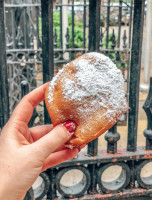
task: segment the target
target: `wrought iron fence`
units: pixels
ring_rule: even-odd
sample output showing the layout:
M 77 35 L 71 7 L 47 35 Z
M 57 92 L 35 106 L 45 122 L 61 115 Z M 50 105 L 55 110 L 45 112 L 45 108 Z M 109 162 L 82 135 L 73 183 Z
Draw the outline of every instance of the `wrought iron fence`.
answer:
M 20 83 L 23 79 L 28 81 L 30 91 L 34 88 L 41 84 L 43 80 L 42 75 L 42 24 L 43 12 L 41 16 L 41 5 L 39 0 L 34 1 L 30 0 L 21 0 L 17 1 L 13 0 L 7 0 L 5 3 L 5 27 L 6 37 L 7 59 L 9 84 L 10 112 L 11 113 L 16 105 L 21 100 L 21 90 Z M 53 4 L 53 33 L 54 61 L 54 68 L 55 73 L 65 64 L 76 57 L 81 55 L 88 50 L 89 11 L 89 5 L 88 1 L 84 0 L 76 3 L 74 0 L 66 4 L 60 0 Z M 122 70 L 127 84 L 128 77 L 129 61 L 132 23 L 133 5 L 133 1 L 128 4 L 122 1 L 120 1 L 117 5 L 109 1 L 101 3 L 101 13 L 99 25 L 100 33 L 99 38 L 99 50 L 109 56 Z M 37 112 L 39 116 L 35 122 L 35 124 L 39 123 L 43 123 L 43 105 L 40 105 Z M 123 22 L 121 17 L 128 13 L 129 17 L 128 26 L 122 27 Z M 66 12 L 67 17 L 66 28 L 65 26 L 65 19 L 64 13 Z M 46 40 L 45 46 L 50 41 Z M 47 80 L 52 79 L 49 76 Z M 109 18 L 111 14 L 113 18 Z M 54 72 L 52 71 L 52 77 Z
M 7 120 L 10 107 L 10 114 L 15 106 L 24 94 L 36 87 L 43 82 L 50 81 L 56 71 L 69 61 L 87 51 L 95 51 L 104 53 L 110 57 L 122 71 L 126 81 L 126 93 L 129 100 L 130 110 L 128 116 L 128 134 L 127 149 L 117 149 L 117 142 L 121 136 L 117 132 L 117 124 L 104 135 L 107 142 L 107 151 L 98 151 L 98 138 L 89 144 L 87 152 L 79 153 L 78 157 L 48 170 L 40 175 L 43 181 L 42 187 L 40 192 L 36 189 L 34 190 L 36 199 L 41 199 L 47 194 L 47 199 L 64 199 L 68 198 L 91 199 L 115 199 L 141 195 L 142 194 L 150 194 L 152 191 L 152 183 L 150 177 L 142 177 L 141 172 L 144 167 L 152 162 L 151 121 L 151 86 L 149 94 L 144 106 L 148 119 L 148 126 L 144 133 L 146 139 L 146 143 L 145 147 L 137 147 L 138 102 L 139 100 L 139 83 L 141 59 L 141 51 L 144 15 L 144 0 L 136 0 L 124 1 L 120 0 L 118 4 L 114 4 L 112 0 L 102 1 L 98 0 L 82 1 L 77 6 L 74 0 L 67 4 L 63 4 L 62 0 L 54 3 L 50 0 L 32 1 L 28 0 L 19 2 L 13 1 L 5 1 L 5 25 L 6 29 L 4 35 L 4 16 L 3 0 L 0 0 L 0 40 L 3 50 L 0 54 L 0 74 L 2 82 L 0 95 L 3 100 L 0 105 L 1 113 L 1 128 Z M 49 123 L 49 118 L 45 106 L 43 116 L 43 105 L 39 105 L 30 124 L 37 123 Z M 104 175 L 112 167 L 120 170 L 119 177 L 112 181 L 105 180 Z M 80 12 L 81 18 L 79 23 L 82 41 L 81 46 L 77 46 L 76 37 L 79 32 L 76 32 L 77 18 L 77 12 Z M 68 7 L 69 22 L 65 32 L 62 27 L 64 7 Z M 66 184 L 65 175 L 74 174 L 79 174 L 79 180 L 75 179 L 76 182 L 70 185 Z M 6 37 L 8 75 L 6 73 L 5 49 L 5 39 Z M 9 86 L 9 93 L 10 105 L 8 108 L 8 95 L 3 88 Z M 25 198 L 29 200 L 33 198 L 33 193 L 31 189 Z M 54 23 L 55 15 L 57 12 L 59 21 Z M 128 20 L 123 20 L 124 13 L 129 16 Z M 117 11 L 118 12 L 113 21 L 111 17 Z M 127 21 L 127 28 L 121 25 Z M 52 26 L 56 23 L 56 27 Z

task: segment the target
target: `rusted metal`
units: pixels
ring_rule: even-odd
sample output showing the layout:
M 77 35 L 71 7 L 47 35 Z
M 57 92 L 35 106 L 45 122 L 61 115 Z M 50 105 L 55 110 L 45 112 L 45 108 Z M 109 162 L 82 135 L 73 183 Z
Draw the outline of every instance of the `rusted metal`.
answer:
M 78 156 L 75 159 L 68 161 L 65 162 L 60 165 L 57 166 L 60 167 L 67 167 L 77 165 L 75 164 L 80 163 L 80 165 L 87 164 L 93 164 L 108 163 L 122 161 L 129 161 L 134 160 L 136 161 L 146 159 L 152 159 L 152 151 L 148 150 L 145 150 L 145 147 L 142 146 L 137 148 L 137 151 L 133 152 L 128 151 L 127 152 L 125 148 L 120 148 L 118 149 L 116 154 L 109 153 L 108 154 L 106 150 L 100 151 L 98 151 L 98 155 L 96 156 L 90 156 L 86 153 L 88 152 L 80 152 Z M 53 168 L 55 168 L 54 166 Z
M 138 199 L 138 196 L 147 195 L 152 193 L 152 189 L 147 189 L 149 190 L 143 189 L 133 189 L 129 190 L 129 189 L 122 192 L 111 194 L 100 194 L 90 195 L 86 195 L 82 197 L 81 196 L 81 200 L 95 200 L 99 199 L 104 200 L 112 200 L 126 198 L 137 197 Z M 65 199 L 61 197 L 62 198 L 56 198 L 53 200 L 67 200 Z M 70 198 L 70 200 L 79 200 L 79 198 Z

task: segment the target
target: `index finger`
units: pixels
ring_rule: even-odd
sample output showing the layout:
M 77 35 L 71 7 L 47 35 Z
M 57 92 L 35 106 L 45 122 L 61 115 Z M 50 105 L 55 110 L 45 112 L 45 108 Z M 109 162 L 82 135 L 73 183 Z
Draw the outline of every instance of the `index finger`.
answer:
M 26 123 L 26 125 L 29 121 L 32 115 L 34 107 L 37 105 L 44 99 L 46 87 L 47 87 L 49 83 L 47 83 L 39 87 L 23 97 L 22 99 L 15 109 L 10 119 L 10 120 L 17 121 L 15 120 L 19 121 L 18 120 Z

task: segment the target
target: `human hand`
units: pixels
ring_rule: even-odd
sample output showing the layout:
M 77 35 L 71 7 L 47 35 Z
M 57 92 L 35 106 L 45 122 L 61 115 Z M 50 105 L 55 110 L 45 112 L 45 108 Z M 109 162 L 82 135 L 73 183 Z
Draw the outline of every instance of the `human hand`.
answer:
M 42 171 L 50 167 L 58 164 L 74 157 L 78 154 L 79 150 L 78 148 L 69 149 L 64 147 L 63 144 L 67 142 L 74 132 L 76 128 L 76 124 L 73 122 L 68 122 L 63 125 L 58 125 L 54 129 L 52 125 L 47 125 L 30 128 L 29 129 L 27 125 L 32 115 L 34 107 L 40 102 L 44 99 L 44 94 L 48 83 L 36 89 L 24 97 L 23 98 L 14 111 L 11 117 L 8 122 L 3 129 L 1 133 L 0 140 L 0 177 L 1 181 L 0 188 L 0 199 L 7 200 L 19 200 L 23 199 L 27 191 L 32 185 Z

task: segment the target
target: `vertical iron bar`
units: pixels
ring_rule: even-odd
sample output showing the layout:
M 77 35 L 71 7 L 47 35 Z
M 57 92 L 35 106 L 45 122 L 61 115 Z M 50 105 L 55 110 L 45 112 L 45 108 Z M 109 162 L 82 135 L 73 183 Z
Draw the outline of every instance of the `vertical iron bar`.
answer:
M 99 51 L 100 39 L 100 12 L 101 0 L 90 0 L 89 3 L 89 50 L 90 52 L 94 51 L 98 52 Z M 92 156 L 96 156 L 98 151 L 98 139 L 95 139 L 95 140 L 89 143 L 88 148 L 88 154 Z
M 62 15 L 63 5 L 61 5 L 60 8 L 60 47 L 62 50 L 63 46 L 63 41 L 62 37 L 63 33 L 62 26 Z M 62 0 L 61 0 L 61 4 L 62 4 Z
M 108 48 L 109 36 L 109 28 L 110 14 L 110 0 L 108 0 L 107 11 L 107 23 L 106 32 L 107 30 L 106 35 L 106 48 Z
M 27 38 L 28 36 L 27 26 L 29 26 L 29 24 L 27 22 L 26 9 L 26 7 L 24 7 L 24 23 L 22 24 L 25 24 L 21 26 L 20 24 L 21 30 L 23 30 L 22 28 L 24 28 L 24 46 L 25 50 L 28 46 Z
M 56 190 L 56 183 L 55 185 L 56 180 L 56 176 L 55 169 L 51 169 L 51 168 L 46 171 L 46 172 L 49 177 L 50 181 L 50 183 L 49 190 L 47 195 L 47 199 L 52 200 L 53 200 L 57 197 Z
M 12 20 L 11 18 L 12 22 L 12 33 L 13 45 L 13 49 L 17 48 L 16 47 L 16 42 L 15 38 L 16 36 L 16 32 L 15 32 L 17 27 L 15 25 L 15 13 L 14 15 L 15 11 L 14 13 L 14 8 L 11 8 L 12 16 Z
M 45 83 L 51 80 L 53 80 L 52 79 L 54 75 L 54 56 L 53 37 L 53 0 L 41 0 L 42 18 L 42 50 L 43 74 L 43 82 Z M 44 119 L 45 123 L 49 123 L 51 122 L 46 108 L 44 105 Z
M 29 93 L 29 88 L 28 81 L 27 80 L 23 80 L 22 82 L 21 80 L 21 96 L 22 98 L 27 94 Z
M 130 49 L 131 43 L 131 38 L 132 24 L 132 16 L 133 4 L 133 0 L 131 0 L 130 11 L 130 15 L 129 28 L 129 45 L 128 45 Z
M 86 46 L 86 0 L 84 0 L 84 8 L 83 21 L 83 47 L 85 50 Z
M 72 48 L 74 48 L 74 0 L 72 0 Z
M 100 42 L 99 44 L 100 38 L 100 12 L 101 0 L 90 0 L 89 7 L 89 51 L 92 52 L 94 51 L 99 52 L 99 48 Z
M 29 93 L 29 85 L 27 80 L 23 80 L 22 82 L 21 80 L 21 96 L 22 98 L 27 94 Z M 32 116 L 29 122 L 28 123 L 28 127 L 32 127 L 34 123 L 35 119 L 38 115 L 37 110 L 36 112 L 36 108 L 34 108 Z
M 105 134 L 105 138 L 107 141 L 107 153 L 111 153 L 113 154 L 117 153 L 117 142 L 120 138 L 120 135 L 117 131 L 117 122 L 112 128 L 108 130 L 109 131 Z
M 152 122 L 151 124 L 152 120 L 152 109 L 151 111 L 152 105 L 152 97 L 151 99 L 152 95 L 152 77 L 150 77 L 150 83 L 148 95 L 146 100 L 143 106 L 144 111 L 145 110 L 147 117 L 147 129 L 144 130 L 144 135 L 146 138 L 146 150 L 152 150 Z
M 96 156 L 98 152 L 98 138 L 94 140 L 88 144 L 88 149 L 87 153 L 91 156 Z
M 8 120 L 9 118 L 9 97 L 8 93 L 9 93 L 8 81 L 7 72 L 6 55 L 6 50 L 5 33 L 4 16 L 4 0 L 0 0 L 0 47 L 1 45 L 0 54 L 0 114 L 1 112 L 0 117 L 1 117 L 0 122 L 0 127 L 2 128 Z
M 132 46 L 131 53 L 131 59 L 130 78 L 130 83 L 129 100 L 129 104 L 130 108 L 128 118 L 128 135 L 127 150 L 130 151 L 136 151 L 137 145 L 137 134 L 138 116 L 139 96 L 139 88 L 140 74 L 141 62 L 142 42 L 143 33 L 144 15 L 144 6 L 145 0 L 135 0 L 134 3 L 134 9 L 133 28 Z
M 88 190 L 88 193 L 93 194 L 97 193 L 96 188 L 97 181 L 96 180 L 96 166 L 93 164 L 89 165 L 88 164 L 88 168 L 90 172 L 91 180 L 90 186 Z
M 119 0 L 119 11 L 118 24 L 118 48 L 120 48 L 120 44 L 121 32 L 121 25 L 122 11 L 122 0 Z
M 36 24 L 37 28 L 36 33 L 37 44 L 37 48 L 38 50 L 40 46 L 39 33 L 40 29 L 39 31 L 39 7 L 38 6 L 34 9 L 36 9 Z

